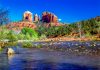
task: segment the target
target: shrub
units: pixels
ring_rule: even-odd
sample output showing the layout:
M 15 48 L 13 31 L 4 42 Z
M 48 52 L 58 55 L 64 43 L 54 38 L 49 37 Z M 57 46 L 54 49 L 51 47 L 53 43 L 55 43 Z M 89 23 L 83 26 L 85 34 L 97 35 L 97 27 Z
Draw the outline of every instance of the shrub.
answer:
M 40 44 L 35 47 L 37 48 L 42 48 L 42 46 L 44 45 Z
M 29 40 L 31 39 L 31 36 L 27 33 L 24 38 L 24 39 Z
M 32 39 L 37 38 L 38 38 L 38 34 L 34 29 L 30 28 L 23 28 L 21 31 L 22 33 L 26 35 L 27 38 L 28 36 L 28 39 L 32 38 L 30 39 L 34 38 Z
M 3 50 L 0 46 L 0 52 Z
M 45 39 L 46 37 L 45 33 L 44 35 L 43 33 L 40 37 L 40 39 Z
M 2 28 L 2 30 L 0 30 L 0 40 L 3 40 L 7 38 L 8 34 L 8 33 L 11 31 L 7 29 L 3 26 L 1 27 L 0 28 Z
M 25 35 L 20 33 L 20 34 L 17 35 L 18 40 L 23 40 L 25 36 Z
M 33 44 L 29 42 L 24 42 L 23 44 L 22 42 L 22 47 L 25 48 L 32 48 L 33 46 Z
M 16 35 L 11 31 L 10 31 L 7 36 L 7 39 L 12 42 L 15 41 L 19 40 L 18 39 Z

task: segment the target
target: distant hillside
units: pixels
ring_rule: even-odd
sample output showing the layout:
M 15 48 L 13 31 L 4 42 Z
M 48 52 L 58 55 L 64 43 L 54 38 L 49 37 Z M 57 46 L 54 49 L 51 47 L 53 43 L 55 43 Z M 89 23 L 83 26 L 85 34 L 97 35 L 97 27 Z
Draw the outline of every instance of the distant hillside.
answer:
M 87 20 L 79 21 L 81 22 L 76 22 L 72 24 L 69 25 L 72 26 L 73 30 L 71 31 L 74 33 L 79 33 L 79 31 L 80 31 L 82 35 L 98 35 L 100 38 L 100 16 L 98 16 Z

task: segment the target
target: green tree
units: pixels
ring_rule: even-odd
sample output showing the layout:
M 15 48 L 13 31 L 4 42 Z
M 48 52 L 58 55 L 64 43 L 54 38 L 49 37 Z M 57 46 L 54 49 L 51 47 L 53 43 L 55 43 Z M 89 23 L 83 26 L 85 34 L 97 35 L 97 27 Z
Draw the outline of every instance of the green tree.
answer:
M 4 9 L 1 8 L 0 11 L 0 25 L 7 24 L 9 21 L 8 14 L 8 10 Z
M 7 37 L 6 37 L 9 41 L 14 42 L 12 41 L 17 41 L 18 40 L 17 36 L 12 32 L 14 31 L 10 31 L 7 35 Z
M 38 38 L 38 31 L 37 33 L 34 29 L 30 28 L 23 28 L 21 31 L 22 33 L 26 35 L 30 35 L 31 38 Z

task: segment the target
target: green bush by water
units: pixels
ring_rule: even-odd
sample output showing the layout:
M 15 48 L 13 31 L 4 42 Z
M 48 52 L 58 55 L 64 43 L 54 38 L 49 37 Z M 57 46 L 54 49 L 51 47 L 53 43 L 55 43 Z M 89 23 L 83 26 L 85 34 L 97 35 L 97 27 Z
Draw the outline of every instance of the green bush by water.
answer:
M 22 42 L 22 47 L 25 48 L 32 48 L 34 45 L 32 43 L 28 42 L 24 42 L 23 44 Z
M 40 44 L 35 47 L 37 48 L 42 48 L 42 46 L 44 45 Z

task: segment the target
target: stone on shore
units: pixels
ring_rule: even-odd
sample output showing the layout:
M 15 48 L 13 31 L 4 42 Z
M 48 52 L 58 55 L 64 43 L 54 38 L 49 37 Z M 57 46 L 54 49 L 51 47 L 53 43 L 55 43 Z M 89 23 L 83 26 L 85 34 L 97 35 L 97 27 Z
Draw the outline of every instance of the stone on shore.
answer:
M 16 53 L 15 52 L 12 48 L 8 48 L 7 53 L 8 55 L 12 55 Z

